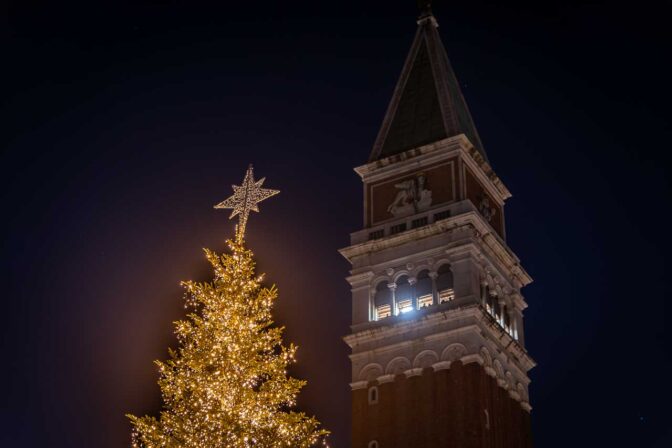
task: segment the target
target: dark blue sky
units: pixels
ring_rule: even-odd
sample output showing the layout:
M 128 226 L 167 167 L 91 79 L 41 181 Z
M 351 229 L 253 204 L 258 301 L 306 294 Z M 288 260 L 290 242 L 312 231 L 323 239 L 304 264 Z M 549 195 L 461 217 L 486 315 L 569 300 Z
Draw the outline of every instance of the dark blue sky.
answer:
M 2 380 L 5 390 L 0 411 L 0 445 L 18 447 L 114 447 L 127 445 L 130 430 L 123 413 L 156 412 L 160 404 L 153 359 L 163 358 L 172 340 L 172 321 L 183 315 L 180 279 L 208 279 L 209 271 L 200 247 L 222 250 L 233 229 L 226 212 L 212 210 L 242 178 L 248 163 L 282 194 L 264 203 L 248 224 L 249 242 L 268 281 L 279 285 L 278 321 L 287 326 L 286 340 L 300 345 L 296 374 L 310 381 L 299 403 L 333 431 L 332 446 L 348 447 L 349 415 L 349 359 L 341 336 L 348 332 L 350 305 L 346 263 L 335 250 L 348 244 L 348 233 L 361 227 L 361 185 L 352 168 L 365 163 L 415 30 L 415 1 L 391 2 L 221 2 L 206 6 L 184 1 L 56 3 L 46 7 L 11 1 L 2 12 L 2 122 L 0 176 L 4 218 L 0 223 L 3 279 Z M 595 446 L 672 447 L 669 379 L 672 374 L 669 297 L 671 89 L 671 1 L 620 3 L 596 1 L 439 2 L 435 9 L 444 42 L 494 168 L 513 194 L 506 207 L 508 241 L 536 282 L 525 289 L 527 349 L 539 364 L 532 372 L 533 436 L 538 447 Z

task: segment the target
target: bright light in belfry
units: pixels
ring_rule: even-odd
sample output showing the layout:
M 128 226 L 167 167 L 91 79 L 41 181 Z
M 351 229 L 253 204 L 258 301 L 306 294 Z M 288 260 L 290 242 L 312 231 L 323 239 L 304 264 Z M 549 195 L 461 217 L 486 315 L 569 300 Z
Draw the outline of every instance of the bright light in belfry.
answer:
M 405 306 L 401 308 L 400 309 L 400 313 L 405 313 L 409 312 L 413 310 L 413 307 L 411 306 Z

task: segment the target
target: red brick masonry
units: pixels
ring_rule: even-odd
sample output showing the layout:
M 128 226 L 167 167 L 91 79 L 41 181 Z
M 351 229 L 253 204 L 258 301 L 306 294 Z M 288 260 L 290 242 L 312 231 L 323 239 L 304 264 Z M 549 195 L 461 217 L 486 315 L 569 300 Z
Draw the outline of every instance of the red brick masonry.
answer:
M 529 414 L 497 384 L 497 380 L 487 375 L 482 367 L 475 363 L 464 365 L 459 360 L 446 369 L 435 372 L 430 368 L 425 369 L 422 375 L 406 378 L 402 373 L 393 381 L 378 386 L 378 404 L 368 404 L 368 392 L 366 388 L 353 391 L 352 402 L 353 409 L 352 448 L 367 448 L 370 441 L 376 440 L 380 448 L 438 448 L 442 447 L 461 448 L 528 448 L 532 446 Z M 369 385 L 377 385 L 376 380 Z

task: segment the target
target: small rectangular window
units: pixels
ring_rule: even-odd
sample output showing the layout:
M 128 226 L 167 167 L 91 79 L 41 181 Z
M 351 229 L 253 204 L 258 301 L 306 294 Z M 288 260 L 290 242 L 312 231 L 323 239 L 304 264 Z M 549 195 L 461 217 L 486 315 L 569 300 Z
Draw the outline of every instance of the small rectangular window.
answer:
M 374 404 L 378 403 L 378 388 L 375 386 L 373 386 L 369 388 L 368 393 L 368 400 L 369 404 Z
M 398 302 L 398 307 L 399 313 L 405 313 L 413 310 L 412 301 L 409 299 L 405 299 L 407 300 L 402 300 Z
M 376 314 L 377 320 L 383 319 L 388 317 L 391 316 L 391 308 L 389 304 L 384 304 L 386 305 L 381 305 L 376 308 Z
M 421 309 L 432 305 L 433 303 L 433 299 L 432 294 L 422 296 L 418 297 L 418 309 Z
M 451 287 L 450 289 L 446 289 L 439 292 L 439 304 L 451 301 L 455 298 L 454 291 Z

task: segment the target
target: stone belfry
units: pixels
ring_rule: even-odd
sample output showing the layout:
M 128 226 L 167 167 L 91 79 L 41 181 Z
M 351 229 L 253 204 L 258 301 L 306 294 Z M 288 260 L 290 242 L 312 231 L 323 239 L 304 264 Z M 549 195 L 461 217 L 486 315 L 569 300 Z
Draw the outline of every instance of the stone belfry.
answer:
M 351 334 L 344 338 L 352 350 L 352 448 L 485 447 L 531 447 L 528 371 L 535 365 L 524 345 L 523 311 L 527 306 L 520 289 L 532 281 L 505 240 L 504 203 L 511 195 L 491 167 L 438 33 L 438 24 L 427 5 L 417 21 L 418 29 L 367 163 L 355 169 L 364 183 L 364 228 L 351 234 L 351 245 L 339 251 L 351 262 L 352 316 Z

